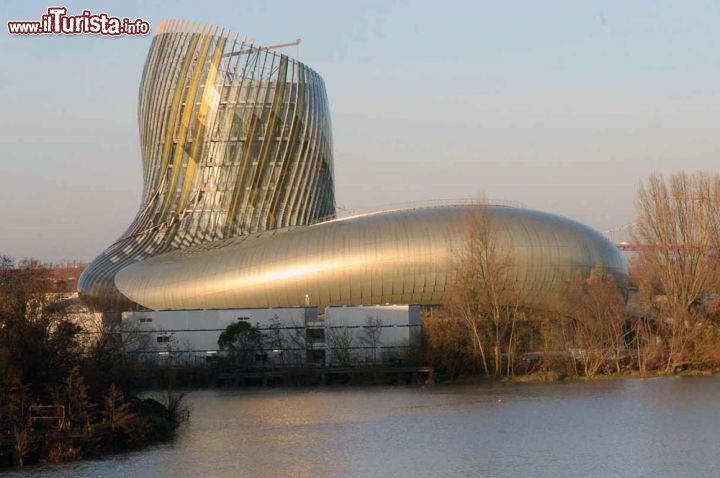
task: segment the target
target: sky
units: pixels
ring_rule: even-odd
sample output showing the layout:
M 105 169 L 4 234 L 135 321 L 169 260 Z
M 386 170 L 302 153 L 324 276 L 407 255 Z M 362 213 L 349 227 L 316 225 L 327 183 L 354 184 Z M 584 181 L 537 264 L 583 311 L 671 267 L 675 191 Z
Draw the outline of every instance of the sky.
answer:
M 577 1 L 510 2 L 460 1 L 193 1 L 41 2 L 0 0 L 0 254 L 51 261 L 90 260 L 122 234 L 136 213 L 141 200 L 142 176 L 137 119 L 137 96 L 142 69 L 152 37 L 9 36 L 6 21 L 39 19 L 49 5 L 66 4 L 71 14 L 85 10 L 148 20 L 153 27 L 163 18 L 181 18 L 217 24 L 252 37 L 260 44 L 278 44 L 302 38 L 302 45 L 284 51 L 315 69 L 325 80 L 332 115 L 337 205 L 350 211 L 366 210 L 391 204 L 438 199 L 486 197 L 520 202 L 528 207 L 567 216 L 602 230 L 633 221 L 637 184 L 653 171 L 718 170 L 720 165 L 720 1 L 635 1 L 631 2 Z

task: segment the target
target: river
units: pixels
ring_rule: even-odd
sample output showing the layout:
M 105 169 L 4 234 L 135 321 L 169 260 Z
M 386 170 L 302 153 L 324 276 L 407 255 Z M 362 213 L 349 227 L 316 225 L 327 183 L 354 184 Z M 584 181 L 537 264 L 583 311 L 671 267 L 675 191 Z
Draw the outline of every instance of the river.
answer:
M 158 476 L 183 477 L 353 476 L 364 477 L 393 476 L 424 477 L 444 476 L 507 477 L 720 477 L 720 377 L 672 377 L 545 384 L 492 384 L 412 388 L 398 387 L 220 390 L 196 391 L 188 395 L 192 410 L 191 419 L 174 441 L 137 452 L 63 465 L 30 467 L 9 476 L 92 477 Z

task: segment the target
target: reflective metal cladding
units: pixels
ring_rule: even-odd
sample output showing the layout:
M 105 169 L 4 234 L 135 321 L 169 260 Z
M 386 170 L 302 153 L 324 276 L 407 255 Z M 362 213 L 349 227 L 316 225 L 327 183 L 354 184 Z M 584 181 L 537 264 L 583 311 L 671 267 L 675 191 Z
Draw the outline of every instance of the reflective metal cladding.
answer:
M 452 206 L 398 210 L 340 219 L 309 226 L 267 232 L 166 254 L 137 263 L 120 271 L 116 279 L 119 289 L 134 301 L 152 309 L 183 309 L 314 305 L 409 304 L 437 304 L 451 287 L 453 279 L 453 252 L 466 241 L 474 210 L 486 206 L 499 227 L 497 241 L 509 248 L 514 260 L 514 273 L 521 286 L 522 298 L 526 304 L 542 307 L 550 303 L 557 288 L 579 271 L 586 272 L 600 262 L 621 281 L 626 272 L 625 263 L 616 248 L 599 233 L 577 222 L 550 214 L 503 206 L 456 205 Z
M 154 38 L 143 71 L 139 99 L 139 121 L 144 180 L 143 199 L 136 217 L 125 233 L 89 265 L 79 281 L 79 290 L 86 300 L 104 308 L 127 307 L 130 303 L 114 286 L 115 273 L 129 264 L 160 253 L 218 240 L 286 226 L 309 224 L 335 216 L 332 141 L 327 99 L 323 80 L 316 72 L 284 55 L 257 46 L 243 38 L 219 28 L 180 21 L 164 21 Z
M 335 220 L 332 143 L 328 105 L 322 78 L 304 65 L 217 28 L 173 21 L 162 23 L 148 54 L 140 90 L 139 115 L 145 189 L 140 210 L 126 233 L 90 264 L 78 282 L 82 297 L 104 309 L 116 309 L 141 306 L 153 309 L 249 308 L 306 305 L 411 303 L 438 304 L 453 284 L 453 252 L 465 238 L 476 204 L 394 210 Z M 601 263 L 621 281 L 627 275 L 626 264 L 614 245 L 597 232 L 574 221 L 546 213 L 495 205 L 488 210 L 499 223 L 500 241 L 515 254 L 514 272 L 523 287 L 523 297 L 530 305 L 548 305 L 560 283 Z

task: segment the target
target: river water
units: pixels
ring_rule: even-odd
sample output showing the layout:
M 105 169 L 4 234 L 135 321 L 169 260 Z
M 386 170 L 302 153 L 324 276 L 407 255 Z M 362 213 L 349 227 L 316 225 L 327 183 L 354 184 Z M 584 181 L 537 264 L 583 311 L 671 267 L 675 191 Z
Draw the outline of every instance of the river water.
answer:
M 374 477 L 380 476 L 565 477 L 720 477 L 720 377 L 676 377 L 548 384 L 512 384 L 441 386 L 422 388 L 395 387 L 228 390 L 197 391 L 188 395 L 192 410 L 191 422 L 181 429 L 175 441 L 138 452 L 65 465 L 30 467 L 9 476 L 98 477 L 150 476 L 193 477 L 343 476 Z

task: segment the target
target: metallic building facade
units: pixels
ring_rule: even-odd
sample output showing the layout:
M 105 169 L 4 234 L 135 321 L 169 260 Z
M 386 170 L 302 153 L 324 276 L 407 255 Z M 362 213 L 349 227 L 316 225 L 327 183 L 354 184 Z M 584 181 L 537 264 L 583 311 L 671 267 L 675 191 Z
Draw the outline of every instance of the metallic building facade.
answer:
M 142 202 L 136 217 L 125 233 L 89 265 L 79 281 L 79 289 L 84 299 L 102 308 L 126 308 L 132 304 L 115 288 L 114 277 L 118 271 L 131 263 L 168 251 L 282 227 L 314 223 L 335 216 L 331 126 L 324 83 L 316 72 L 284 55 L 258 47 L 237 35 L 216 27 L 181 21 L 166 21 L 161 23 L 149 51 L 141 81 L 138 108 L 144 183 Z
M 394 210 L 335 220 L 334 180 L 331 128 L 324 83 L 318 74 L 302 64 L 215 27 L 172 21 L 162 23 L 151 47 L 143 73 L 139 99 L 139 118 L 144 179 L 143 199 L 136 218 L 124 234 L 88 266 L 77 284 L 83 299 L 103 310 L 121 310 L 139 307 L 157 309 L 257 308 L 261 307 L 440 303 L 453 284 L 453 252 L 465 238 L 478 204 Z M 601 263 L 621 281 L 627 275 L 626 264 L 614 245 L 597 232 L 572 220 L 526 209 L 494 205 L 487 210 L 498 221 L 501 241 L 514 254 L 514 273 L 521 284 L 527 305 L 547 306 L 561 283 Z
M 627 273 L 624 260 L 614 245 L 598 232 L 577 222 L 551 214 L 504 206 L 450 205 L 451 206 L 397 210 L 334 220 L 310 226 L 278 230 L 173 252 L 139 262 L 120 271 L 116 279 L 118 288 L 134 301 L 151 309 L 192 309 L 268 307 L 380 304 L 439 304 L 452 286 L 454 276 L 453 253 L 466 241 L 477 208 L 486 207 L 497 225 L 497 241 L 512 253 L 513 272 L 520 286 L 525 305 L 544 308 L 553 302 L 555 292 L 580 271 L 586 273 L 600 262 L 621 282 Z

